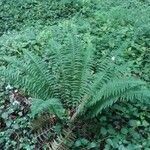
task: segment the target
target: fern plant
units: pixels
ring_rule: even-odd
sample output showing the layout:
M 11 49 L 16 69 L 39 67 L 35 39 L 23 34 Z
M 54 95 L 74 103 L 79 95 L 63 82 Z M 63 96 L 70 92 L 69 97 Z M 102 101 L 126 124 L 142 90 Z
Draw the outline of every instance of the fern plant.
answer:
M 97 116 L 101 113 L 104 108 L 111 107 L 116 101 L 137 101 L 135 100 L 144 101 L 150 101 L 150 94 L 149 90 L 145 88 L 145 82 L 135 78 L 131 77 L 127 72 L 125 66 L 118 66 L 115 60 L 110 57 L 112 56 L 105 57 L 98 66 L 100 66 L 95 70 L 93 65 L 94 63 L 94 54 L 95 50 L 90 39 L 90 36 L 87 36 L 82 43 L 73 29 L 68 34 L 67 39 L 65 44 L 61 44 L 57 41 L 52 39 L 51 42 L 51 48 L 48 52 L 46 56 L 46 60 L 42 57 L 35 53 L 27 50 L 23 50 L 23 55 L 18 58 L 14 57 L 3 56 L 0 60 L 5 61 L 7 65 L 0 68 L 0 75 L 5 77 L 7 81 L 8 81 L 14 85 L 18 85 L 34 98 L 32 102 L 32 110 L 33 116 L 44 111 L 49 111 L 54 114 L 60 118 L 62 118 L 63 114 L 67 111 L 75 110 L 71 116 L 70 119 L 71 124 L 79 117 L 83 116 L 88 118 L 92 118 Z M 64 145 L 62 141 L 62 135 L 56 143 L 55 139 L 52 144 L 51 149 L 58 149 Z M 69 135 L 65 133 L 64 139 L 67 139 Z M 70 130 L 69 133 L 70 134 L 72 130 Z M 64 112 L 64 107 L 66 110 Z

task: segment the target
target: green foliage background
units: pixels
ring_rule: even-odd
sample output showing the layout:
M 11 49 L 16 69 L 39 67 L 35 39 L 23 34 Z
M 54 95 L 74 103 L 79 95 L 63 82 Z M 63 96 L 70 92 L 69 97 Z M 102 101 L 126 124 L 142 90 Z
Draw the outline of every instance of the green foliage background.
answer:
M 0 0 L 0 56 L 7 55 L 20 57 L 22 54 L 22 50 L 27 49 L 31 51 L 35 51 L 46 60 L 47 55 L 45 54 L 45 50 L 49 48 L 50 44 L 50 40 L 52 37 L 65 44 L 65 36 L 66 32 L 63 33 L 64 27 L 66 23 L 71 23 L 77 28 L 79 37 L 83 42 L 85 36 L 90 35 L 92 38 L 92 42 L 96 49 L 95 56 L 96 60 L 111 52 L 114 54 L 119 51 L 120 55 L 116 57 L 120 64 L 129 60 L 133 62 L 129 67 L 133 75 L 139 77 L 147 82 L 147 86 L 150 86 L 150 0 L 73 0 L 18 0 Z M 103 117 L 94 123 L 92 121 L 90 126 L 88 128 L 88 133 L 91 133 L 90 138 L 82 135 L 78 135 L 78 139 L 75 143 L 73 149 L 80 149 L 84 148 L 89 149 L 98 149 L 99 147 L 106 150 L 113 149 L 120 149 L 118 150 L 126 149 L 130 150 L 135 149 L 139 150 L 143 148 L 146 150 L 150 150 L 150 113 L 147 105 L 136 103 L 125 103 L 123 104 L 115 104 L 108 112 L 107 110 L 103 112 Z M 8 141 L 10 133 L 10 125 L 0 133 L 0 138 L 5 141 L 4 137 L 8 137 Z M 32 149 L 32 144 L 25 137 L 21 141 L 27 144 L 21 146 L 25 149 Z M 5 95 L 3 88 L 1 91 L 1 108 L 4 104 L 4 93 Z M 95 61 L 95 68 L 98 68 L 99 62 Z M 16 146 L 10 138 L 10 145 Z M 100 128 L 94 130 L 95 124 Z M 27 127 L 24 123 L 25 132 Z M 22 129 L 18 120 L 20 129 Z M 58 34 L 62 31 L 62 35 Z M 9 120 L 4 117 L 3 119 Z

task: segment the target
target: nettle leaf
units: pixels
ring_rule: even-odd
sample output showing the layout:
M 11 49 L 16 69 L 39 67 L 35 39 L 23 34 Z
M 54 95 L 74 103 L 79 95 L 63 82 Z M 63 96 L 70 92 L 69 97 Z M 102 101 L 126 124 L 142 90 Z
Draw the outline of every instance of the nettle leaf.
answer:
M 13 127 L 15 129 L 19 129 L 19 124 L 14 124 Z
M 12 122 L 10 121 L 6 121 L 7 128 L 8 126 L 9 128 L 12 124 Z
M 138 120 L 130 120 L 129 123 L 129 125 L 133 127 L 137 127 L 141 125 L 141 122 Z
M 7 119 L 9 114 L 8 112 L 4 112 L 2 115 L 3 120 L 4 119 Z
M 150 125 L 146 120 L 143 120 L 142 123 L 143 126 L 146 127 Z
M 122 128 L 121 131 L 121 133 L 126 135 L 128 133 L 128 129 L 126 128 Z
M 31 108 L 32 116 L 35 117 L 35 115 L 40 114 L 45 112 L 49 112 L 56 115 L 60 118 L 62 118 L 64 114 L 65 111 L 61 103 L 58 99 L 52 98 L 53 99 L 49 99 L 45 101 L 41 99 L 32 99 L 32 104 Z
M 77 140 L 75 143 L 75 147 L 80 147 L 82 144 L 80 140 Z
M 102 135 L 106 135 L 107 134 L 107 130 L 103 127 L 101 129 L 101 133 Z
M 89 143 L 87 147 L 88 149 L 92 149 L 97 147 L 97 144 L 94 142 L 90 142 L 92 143 Z

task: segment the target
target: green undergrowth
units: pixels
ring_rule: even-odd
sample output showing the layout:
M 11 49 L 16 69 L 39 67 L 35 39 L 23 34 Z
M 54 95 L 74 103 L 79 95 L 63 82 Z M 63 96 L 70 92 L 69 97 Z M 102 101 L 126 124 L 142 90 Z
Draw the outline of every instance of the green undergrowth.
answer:
M 47 0 L 43 1 L 39 0 L 8 0 L 10 1 L 0 0 L 0 66 L 4 65 L 7 66 L 7 63 L 1 61 L 3 56 L 14 56 L 18 58 L 23 57 L 23 51 L 27 50 L 36 53 L 50 66 L 51 64 L 47 62 L 49 54 L 48 51 L 53 46 L 55 52 L 55 47 L 66 48 L 68 41 L 67 37 L 71 30 L 71 28 L 75 28 L 78 34 L 78 38 L 85 48 L 86 42 L 86 38 L 90 37 L 94 48 L 96 49 L 94 52 L 94 67 L 95 73 L 99 66 L 101 58 L 110 54 L 112 59 L 117 61 L 119 65 L 130 62 L 127 66 L 126 70 L 131 72 L 134 77 L 139 78 L 145 81 L 147 87 L 150 87 L 150 4 L 150 0 L 84 0 Z M 90 149 L 96 150 L 100 149 L 109 150 L 113 149 L 126 150 L 150 150 L 150 117 L 149 105 L 138 102 L 125 102 L 123 103 L 117 103 L 103 111 L 101 115 L 86 123 L 81 122 L 77 122 L 74 133 L 76 137 L 71 149 L 76 150 L 81 149 Z M 25 105 L 13 105 L 11 101 L 11 92 L 6 90 L 7 84 L 4 78 L 0 77 L 0 149 L 4 150 L 19 149 L 31 150 L 38 147 L 36 136 L 32 128 L 33 115 L 31 115 L 30 106 L 26 108 Z M 52 135 L 48 135 L 50 139 L 57 135 L 65 125 L 59 121 L 54 125 Z M 54 46 L 52 42 L 52 38 L 60 44 Z M 66 27 L 71 24 L 70 30 Z M 19 88 L 18 84 L 13 86 Z M 43 145 L 43 149 L 47 149 Z

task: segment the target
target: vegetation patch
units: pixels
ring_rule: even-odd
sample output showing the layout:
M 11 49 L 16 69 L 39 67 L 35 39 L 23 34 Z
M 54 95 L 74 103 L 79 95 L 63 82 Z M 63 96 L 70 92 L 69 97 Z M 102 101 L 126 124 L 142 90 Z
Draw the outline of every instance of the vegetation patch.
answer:
M 73 0 L 47 0 L 43 1 L 37 0 L 20 0 L 22 1 L 11 0 L 6 2 L 3 0 L 0 3 L 0 115 L 0 149 L 4 150 L 18 149 L 29 150 L 36 149 L 43 150 L 47 149 L 54 150 L 71 150 L 69 149 L 94 150 L 126 149 L 128 150 L 150 150 L 150 113 L 149 109 L 150 105 L 150 35 L 150 13 L 149 0 L 130 0 L 125 1 L 117 0 Z

